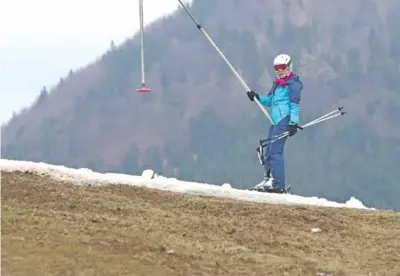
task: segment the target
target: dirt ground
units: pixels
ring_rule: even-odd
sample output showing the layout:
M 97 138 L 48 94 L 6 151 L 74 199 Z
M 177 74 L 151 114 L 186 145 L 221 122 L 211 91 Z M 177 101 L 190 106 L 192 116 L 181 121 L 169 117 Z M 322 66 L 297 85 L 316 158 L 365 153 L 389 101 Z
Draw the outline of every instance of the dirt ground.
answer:
M 41 275 L 143 275 L 148 276 L 169 275 L 275 275 L 352 275 L 400 275 L 400 214 L 387 211 L 368 211 L 345 209 L 271 205 L 186 195 L 123 185 L 98 188 L 84 188 L 56 182 L 50 178 L 27 173 L 2 173 L 1 185 L 2 193 L 2 275 Z M 321 232 L 313 233 L 310 228 L 320 227 Z

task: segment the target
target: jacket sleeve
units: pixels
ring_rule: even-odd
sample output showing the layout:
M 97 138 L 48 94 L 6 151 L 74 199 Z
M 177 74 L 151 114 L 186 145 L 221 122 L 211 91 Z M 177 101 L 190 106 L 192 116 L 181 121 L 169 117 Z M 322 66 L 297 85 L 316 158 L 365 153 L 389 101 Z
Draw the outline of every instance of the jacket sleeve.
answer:
M 271 105 L 271 95 L 265 95 L 267 96 L 261 95 L 259 95 L 259 101 L 262 105 L 270 107 Z
M 260 95 L 259 93 L 259 102 L 263 105 L 269 107 L 271 106 L 272 96 L 272 95 L 274 84 L 273 84 L 267 95 Z
M 300 82 L 295 82 L 291 85 L 290 90 L 289 100 L 290 104 L 290 120 L 289 125 L 292 125 L 299 124 L 300 103 L 301 97 L 301 92 L 303 88 L 303 84 L 299 81 Z

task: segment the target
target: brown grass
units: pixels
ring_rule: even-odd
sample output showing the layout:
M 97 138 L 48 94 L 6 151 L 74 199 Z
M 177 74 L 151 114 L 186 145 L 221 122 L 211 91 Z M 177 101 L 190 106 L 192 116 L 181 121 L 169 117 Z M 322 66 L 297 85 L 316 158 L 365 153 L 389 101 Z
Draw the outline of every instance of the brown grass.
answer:
M 2 275 L 41 275 L 144 275 L 148 276 L 167 275 L 376 275 L 400 275 L 400 214 L 387 211 L 367 211 L 343 209 L 271 205 L 185 195 L 122 185 L 98 188 L 84 188 L 56 182 L 48 177 L 16 172 L 2 174 Z M 314 234 L 309 230 L 318 226 L 322 231 Z

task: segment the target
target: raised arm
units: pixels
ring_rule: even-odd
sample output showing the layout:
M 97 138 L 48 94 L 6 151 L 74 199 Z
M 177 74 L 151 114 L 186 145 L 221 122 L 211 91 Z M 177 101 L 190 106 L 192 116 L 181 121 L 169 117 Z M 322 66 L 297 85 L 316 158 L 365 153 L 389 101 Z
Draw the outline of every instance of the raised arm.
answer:
M 259 95 L 259 101 L 262 105 L 270 107 L 271 105 L 271 97 L 272 97 L 270 93 L 267 95 Z
M 271 88 L 268 94 L 269 95 L 262 95 L 257 93 L 253 91 L 246 92 L 248 97 L 251 101 L 254 101 L 254 98 L 255 96 L 260 103 L 261 104 L 265 106 L 271 106 L 272 94 L 272 92 L 273 88 Z
M 269 91 L 267 95 L 259 95 L 259 102 L 263 105 L 269 107 L 271 106 L 272 100 L 272 95 L 274 87 L 274 83 L 273 82 L 272 86 Z

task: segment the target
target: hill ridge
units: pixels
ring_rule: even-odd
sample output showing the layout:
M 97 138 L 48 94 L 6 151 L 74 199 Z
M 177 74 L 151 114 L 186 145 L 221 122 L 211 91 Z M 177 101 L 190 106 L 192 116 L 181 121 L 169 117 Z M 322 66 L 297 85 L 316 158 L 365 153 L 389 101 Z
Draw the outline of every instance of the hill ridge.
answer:
M 277 194 L 261 193 L 252 191 L 233 189 L 229 183 L 224 183 L 221 185 L 180 180 L 175 178 L 168 178 L 157 174 L 151 169 L 147 169 L 140 175 L 133 175 L 109 173 L 98 173 L 86 168 L 73 169 L 64 166 L 47 164 L 42 162 L 36 162 L 9 160 L 1 159 L 0 165 L 1 171 L 8 172 L 24 172 L 36 174 L 41 176 L 45 175 L 57 181 L 66 181 L 75 185 L 80 186 L 89 187 L 104 186 L 116 184 L 150 188 L 173 192 L 212 197 L 221 197 L 247 201 L 251 201 L 265 203 L 324 206 L 327 207 L 341 207 L 373 210 L 375 209 L 364 206 L 358 199 L 352 197 L 344 203 L 333 202 L 322 198 L 312 197 L 308 198 L 290 194 L 281 195 Z

